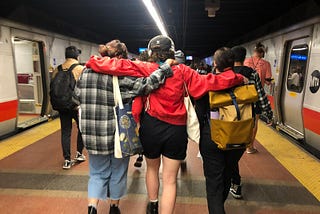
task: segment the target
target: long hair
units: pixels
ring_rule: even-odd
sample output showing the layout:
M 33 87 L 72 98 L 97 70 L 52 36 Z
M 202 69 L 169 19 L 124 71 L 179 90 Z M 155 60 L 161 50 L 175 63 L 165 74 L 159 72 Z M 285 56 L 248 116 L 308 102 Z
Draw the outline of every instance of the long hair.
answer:
M 174 51 L 170 50 L 163 50 L 153 49 L 148 61 L 153 62 L 163 62 L 167 60 L 168 59 L 175 59 L 175 55 Z

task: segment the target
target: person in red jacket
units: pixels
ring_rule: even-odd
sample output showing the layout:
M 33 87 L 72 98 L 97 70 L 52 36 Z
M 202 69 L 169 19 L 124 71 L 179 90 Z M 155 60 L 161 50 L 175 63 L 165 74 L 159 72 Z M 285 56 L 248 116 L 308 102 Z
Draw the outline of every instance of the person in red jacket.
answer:
M 196 71 L 185 65 L 179 64 L 171 68 L 174 74 L 171 78 L 168 78 L 163 86 L 153 92 L 147 97 L 146 108 L 141 117 L 140 137 L 143 145 L 147 164 L 146 183 L 149 200 L 147 208 L 147 213 L 158 213 L 159 175 L 159 168 L 162 160 L 162 182 L 161 213 L 173 213 L 175 204 L 176 194 L 176 180 L 181 160 L 185 159 L 188 139 L 186 128 L 186 122 L 187 116 L 184 104 L 185 84 L 190 95 L 196 99 L 201 97 L 211 90 L 223 90 L 243 83 L 243 76 L 234 73 L 231 69 L 217 75 L 212 74 L 204 75 L 199 75 Z M 93 57 L 87 62 L 86 66 L 91 68 L 96 72 L 122 76 L 147 76 L 161 64 L 166 61 L 175 60 L 174 51 L 174 42 L 168 37 L 161 35 L 151 39 L 148 45 L 149 59 L 152 63 L 104 57 L 103 58 Z

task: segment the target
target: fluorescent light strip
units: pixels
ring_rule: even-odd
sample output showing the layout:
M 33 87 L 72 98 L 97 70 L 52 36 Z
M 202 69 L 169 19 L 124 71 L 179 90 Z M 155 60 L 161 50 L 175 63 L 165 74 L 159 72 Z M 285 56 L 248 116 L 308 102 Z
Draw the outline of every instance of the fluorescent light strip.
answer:
M 155 7 L 154 6 L 152 2 L 152 0 L 142 0 L 148 10 L 150 14 L 154 20 L 162 35 L 168 36 L 168 35 L 166 31 L 162 21 L 161 18 L 157 12 Z

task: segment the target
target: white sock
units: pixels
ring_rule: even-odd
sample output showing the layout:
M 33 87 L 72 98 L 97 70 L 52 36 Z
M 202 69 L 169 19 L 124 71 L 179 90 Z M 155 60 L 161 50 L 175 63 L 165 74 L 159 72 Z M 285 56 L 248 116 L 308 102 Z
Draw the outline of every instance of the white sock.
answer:
M 89 203 L 88 207 L 92 206 L 92 207 L 96 208 L 97 206 L 98 205 L 90 204 Z

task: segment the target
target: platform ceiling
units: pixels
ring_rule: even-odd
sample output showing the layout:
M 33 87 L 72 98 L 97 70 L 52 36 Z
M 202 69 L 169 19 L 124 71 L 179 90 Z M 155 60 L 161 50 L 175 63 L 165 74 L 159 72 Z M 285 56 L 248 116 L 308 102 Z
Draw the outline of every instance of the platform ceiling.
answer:
M 212 54 L 214 50 L 222 46 L 229 46 L 246 41 L 311 17 L 320 14 L 319 3 L 315 0 L 235 0 L 221 0 L 220 8 L 214 18 L 209 18 L 205 9 L 205 0 L 159 0 L 155 2 L 166 24 L 169 34 L 175 42 L 177 49 L 181 49 L 189 55 L 204 57 Z M 137 53 L 139 47 L 146 47 L 148 40 L 159 33 L 157 28 L 144 6 L 141 0 L 57 0 L 53 1 L 43 0 L 5 0 L 1 1 L 0 16 L 23 23 L 97 43 L 102 43 L 117 38 L 126 43 L 130 52 Z M 268 25 L 264 30 L 260 27 Z

